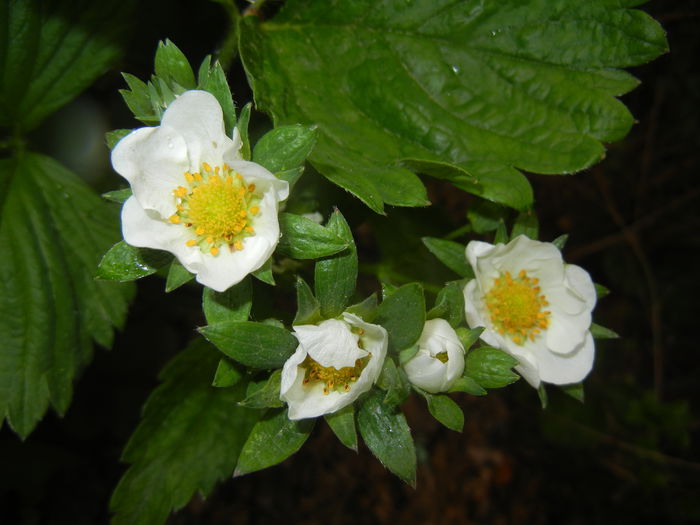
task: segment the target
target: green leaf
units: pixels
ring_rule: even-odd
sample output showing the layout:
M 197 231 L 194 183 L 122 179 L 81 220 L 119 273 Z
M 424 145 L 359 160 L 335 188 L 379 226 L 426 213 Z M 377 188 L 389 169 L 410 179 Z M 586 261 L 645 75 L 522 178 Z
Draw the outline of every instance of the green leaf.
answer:
M 219 354 L 204 341 L 198 339 L 165 367 L 160 376 L 162 383 L 151 395 L 145 405 L 142 420 L 126 447 L 122 459 L 131 465 L 120 481 L 112 497 L 110 505 L 115 514 L 112 523 L 116 525 L 150 525 L 164 523 L 170 512 L 184 507 L 197 492 L 207 497 L 217 482 L 231 476 L 244 443 L 259 416 L 259 412 L 239 407 L 236 402 L 243 396 L 244 382 L 233 388 L 214 388 L 209 384 Z
M 94 280 L 94 271 L 101 254 L 119 237 L 117 209 L 100 198 L 77 177 L 51 158 L 36 154 L 25 153 L 16 158 L 0 160 L 0 244 L 3 256 L 0 268 L 0 408 L 0 418 L 7 418 L 8 424 L 23 438 L 29 434 L 50 405 L 62 416 L 70 404 L 73 383 L 79 373 L 92 360 L 93 340 L 105 347 L 111 347 L 115 327 L 122 328 L 133 291 L 134 287 Z
M 616 69 L 645 63 L 667 50 L 664 32 L 647 14 L 606 0 L 572 2 L 534 0 L 473 3 L 450 0 L 401 0 L 340 2 L 329 10 L 327 0 L 289 0 L 273 19 L 262 22 L 255 16 L 244 17 L 240 25 L 240 53 L 259 108 L 271 115 L 276 126 L 295 123 L 318 124 L 319 138 L 310 161 L 327 178 L 351 192 L 379 213 L 385 204 L 412 206 L 425 204 L 424 187 L 401 162 L 422 163 L 424 173 L 440 165 L 456 185 L 481 196 L 522 209 L 532 204 L 531 188 L 518 169 L 536 173 L 569 173 L 583 169 L 603 158 L 603 143 L 621 139 L 634 123 L 630 112 L 616 98 L 637 86 L 635 78 Z
M 244 374 L 239 365 L 237 365 L 227 358 L 221 358 L 217 367 L 212 385 L 212 386 L 222 388 L 227 388 L 235 385 L 243 378 Z
M 478 340 L 481 334 L 485 329 L 482 327 L 478 327 L 473 329 L 469 329 L 462 327 L 456 329 L 456 332 L 464 348 L 467 352 Z
M 252 290 L 249 277 L 234 286 L 223 292 L 217 292 L 209 288 L 204 288 L 203 293 L 203 309 L 207 323 L 212 324 L 230 321 L 247 321 L 249 316 L 252 305 Z
M 517 381 L 520 377 L 510 369 L 518 364 L 517 359 L 498 349 L 487 347 L 474 348 L 466 354 L 465 369 L 464 375 L 473 379 L 484 388 L 500 388 Z
M 251 160 L 251 151 L 248 128 L 250 117 L 252 103 L 247 103 L 241 110 L 236 127 L 238 128 L 242 142 L 242 146 L 240 150 L 240 154 L 244 160 Z
M 467 216 L 474 231 L 481 234 L 490 232 L 496 230 L 500 222 L 506 218 L 510 212 L 507 208 L 497 204 L 483 200 L 476 200 L 469 208 L 467 212 Z
M 382 325 L 388 331 L 390 348 L 401 350 L 409 347 L 415 343 L 421 335 L 426 320 L 425 301 L 422 288 L 419 283 L 409 283 L 399 288 L 379 305 L 373 323 Z
M 456 328 L 463 322 L 465 313 L 464 295 L 463 290 L 465 284 L 461 281 L 448 282 L 440 291 L 436 299 L 435 306 L 427 314 L 427 319 L 443 318 L 448 321 L 453 328 Z
M 245 443 L 233 476 L 239 476 L 278 464 L 299 450 L 308 437 L 315 423 L 315 419 L 307 419 L 299 421 L 290 421 L 287 417 L 286 409 L 278 409 L 271 411 L 256 424 Z
M 417 354 L 421 347 L 417 344 L 415 344 L 410 347 L 400 351 L 398 356 L 400 365 L 403 365 L 412 359 Z
M 122 204 L 133 194 L 130 188 L 125 188 L 123 189 L 110 191 L 102 194 L 101 196 L 105 199 L 111 202 Z
M 289 170 L 302 166 L 315 145 L 316 139 L 316 128 L 297 124 L 293 125 L 276 127 L 261 137 L 256 144 L 253 150 L 253 161 L 263 166 L 273 173 Z
M 32 129 L 51 113 L 71 100 L 107 70 L 120 52 L 119 42 L 124 25 L 121 23 L 131 11 L 122 2 L 108 1 L 96 3 L 88 0 L 78 0 L 71 2 L 42 2 L 34 0 L 13 0 L 0 3 L 0 18 L 2 22 L 0 52 L 0 126 L 12 127 L 22 132 Z
M 479 396 L 487 395 L 487 391 L 481 386 L 472 378 L 467 376 L 462 377 L 458 378 L 449 390 L 449 392 L 464 392 L 472 395 Z
M 560 387 L 562 391 L 571 397 L 582 403 L 584 402 L 584 388 L 582 383 L 576 383 L 578 384 L 563 385 Z
M 324 415 L 324 418 L 333 432 L 343 445 L 357 452 L 358 448 L 358 442 L 355 421 L 355 412 L 354 405 L 350 404 L 336 412 Z
M 461 277 L 470 278 L 474 277 L 473 271 L 466 258 L 465 246 L 456 242 L 452 241 L 429 237 L 423 237 L 422 240 L 424 244 L 432 254 L 436 256 L 441 262 L 456 273 Z
M 205 59 L 199 69 L 198 88 L 209 92 L 216 98 L 222 108 L 226 133 L 230 136 L 237 125 L 236 118 L 235 106 L 226 76 L 218 60 L 209 68 L 210 60 Z M 248 160 L 250 154 L 249 145 L 247 142 L 247 126 L 248 122 L 246 118 L 245 122 L 240 122 L 239 125 L 245 128 L 245 136 L 244 149 L 241 150 L 244 159 Z M 247 110 L 244 108 L 241 115 L 241 120 L 243 120 L 243 113 Z M 243 131 L 239 128 L 243 139 Z M 246 151 L 248 156 L 244 156 Z M 249 108 L 247 113 L 249 117 Z
M 164 41 L 159 42 L 155 57 L 155 75 L 169 84 L 174 82 L 186 90 L 194 89 L 196 85 L 193 71 L 187 59 L 180 49 L 172 42 L 168 38 Z
M 341 314 L 347 306 L 355 291 L 358 268 L 358 261 L 357 252 L 350 227 L 340 211 L 336 209 L 327 222 L 327 229 L 342 239 L 349 248 L 335 255 L 317 261 L 315 267 L 315 287 L 316 295 L 320 303 L 322 315 L 326 318 L 332 318 Z
M 243 400 L 239 402 L 239 405 L 254 409 L 275 408 L 283 406 L 283 402 L 280 399 L 281 369 L 272 372 L 268 379 L 263 382 L 258 389 L 249 392 Z
M 619 334 L 610 329 L 597 324 L 592 322 L 590 329 L 591 335 L 596 339 L 616 339 L 620 338 Z
M 177 259 L 173 259 L 168 272 L 165 289 L 166 293 L 171 292 L 194 279 L 194 274 L 191 274 Z
M 98 266 L 96 275 L 98 279 L 124 282 L 131 281 L 150 275 L 169 264 L 173 259 L 172 254 L 164 251 L 133 247 L 122 240 L 116 243 L 103 257 Z
M 295 325 L 315 324 L 322 320 L 320 313 L 320 306 L 318 301 L 314 296 L 309 286 L 301 277 L 297 277 L 296 287 L 297 305 L 297 311 L 293 323 Z
M 416 474 L 416 456 L 414 444 L 407 422 L 403 414 L 397 406 L 382 403 L 383 393 L 376 391 L 371 391 L 362 401 L 357 417 L 357 421 L 363 440 L 372 453 L 376 456 L 383 465 L 410 485 L 415 486 Z
M 269 369 L 282 367 L 285 361 L 291 356 L 298 345 L 297 339 L 285 329 L 267 324 L 245 321 L 240 322 L 232 321 L 225 321 L 212 324 L 199 328 L 199 332 L 208 340 L 218 347 L 224 354 L 242 364 L 252 368 Z
M 433 417 L 449 429 L 454 430 L 458 432 L 462 432 L 464 424 L 464 415 L 462 409 L 452 399 L 445 395 L 435 395 L 427 393 L 422 393 L 426 400 L 430 412 Z
M 505 225 L 504 221 L 501 220 L 496 230 L 494 237 L 494 244 L 498 244 L 501 243 L 505 244 L 509 242 L 509 237 Z
M 512 239 L 520 235 L 524 235 L 533 240 L 537 240 L 539 235 L 539 225 L 537 216 L 533 209 L 521 211 L 516 219 L 511 232 L 511 237 Z
M 259 280 L 267 284 L 274 286 L 275 282 L 274 277 L 272 271 L 272 257 L 270 257 L 260 268 L 252 273 L 253 276 Z
M 382 402 L 396 405 L 403 403 L 410 393 L 411 389 L 410 383 L 403 369 L 398 368 L 391 357 L 386 357 L 383 366 L 382 371 L 377 381 L 377 386 L 387 392 Z
M 299 259 L 314 259 L 338 253 L 348 247 L 348 242 L 332 231 L 303 216 L 289 213 L 281 213 L 279 222 L 281 234 L 277 249 L 280 254 Z

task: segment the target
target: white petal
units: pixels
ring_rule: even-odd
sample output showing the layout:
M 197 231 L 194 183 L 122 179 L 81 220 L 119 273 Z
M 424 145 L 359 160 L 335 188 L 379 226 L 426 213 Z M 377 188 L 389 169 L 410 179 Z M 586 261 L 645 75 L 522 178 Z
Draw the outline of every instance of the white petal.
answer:
M 545 336 L 546 346 L 552 351 L 559 354 L 567 354 L 573 351 L 580 346 L 589 330 L 591 322 L 590 312 L 586 310 L 578 315 L 572 316 L 558 311 L 552 307 L 552 314 L 550 319 L 550 323 L 545 332 Z
M 484 327 L 485 329 L 480 336 L 483 341 L 492 346 L 499 348 L 503 348 L 503 339 L 492 328 L 490 319 L 486 312 L 483 303 L 483 296 L 479 288 L 476 280 L 472 280 L 467 283 L 464 290 L 465 304 L 465 316 L 469 327 L 473 329 L 479 327 Z
M 594 344 L 592 336 L 588 333 L 580 347 L 574 351 L 566 355 L 555 354 L 543 347 L 539 348 L 535 357 L 539 366 L 541 380 L 549 383 L 558 384 L 566 384 L 577 383 L 583 380 L 588 374 L 592 368 L 594 360 Z
M 405 371 L 411 383 L 431 393 L 437 393 L 443 391 L 443 387 L 447 374 L 447 364 L 442 362 L 431 356 L 426 352 L 419 351 L 412 359 L 403 365 Z
M 529 384 L 535 388 L 539 388 L 541 381 L 538 366 L 532 355 L 526 354 L 522 354 L 515 356 L 520 363 L 515 367 L 515 371 L 521 375 Z
M 300 343 L 296 349 L 294 354 L 287 360 L 283 366 L 281 377 L 280 389 L 281 399 L 286 399 L 285 396 L 293 387 L 297 381 L 297 378 L 300 374 L 302 381 L 304 377 L 303 371 L 300 371 L 299 366 L 306 358 L 307 354 L 303 347 Z
M 161 120 L 161 125 L 173 128 L 183 137 L 187 145 L 190 165 L 189 170 L 198 171 L 202 162 L 206 162 L 212 165 L 219 165 L 223 162 L 224 154 L 236 149 L 236 144 L 225 133 L 222 108 L 214 96 L 206 91 L 192 90 L 184 93 L 176 98 L 165 111 Z
M 322 366 L 327 367 L 341 368 L 354 366 L 357 360 L 367 356 L 367 352 L 358 346 L 359 336 L 351 332 L 346 322 L 334 319 L 322 321 L 319 325 L 302 325 L 294 327 L 295 335 L 311 357 Z
M 575 265 L 566 265 L 565 269 L 567 281 L 573 290 L 586 302 L 587 307 L 591 310 L 595 307 L 597 300 L 596 290 L 589 273 L 584 270 L 580 267 Z
M 132 196 L 124 203 L 121 214 L 122 232 L 125 241 L 132 246 L 166 250 L 171 251 L 171 247 L 179 243 L 186 243 L 183 239 L 184 227 L 171 224 L 161 219 L 152 217 L 156 213 L 144 211 L 136 197 Z
M 470 241 L 466 248 L 466 257 L 472 268 L 476 268 L 477 262 L 478 259 L 487 255 L 496 247 L 491 244 L 485 242 L 477 241 Z
M 111 161 L 115 170 L 129 181 L 134 195 L 144 209 L 157 211 L 162 217 L 167 218 L 177 211 L 173 191 L 176 187 L 184 182 L 184 174 L 189 168 L 186 142 L 176 130 L 165 126 L 154 128 L 141 128 L 134 131 L 119 141 L 112 152 Z
M 285 200 L 289 194 L 289 186 L 287 182 L 279 179 L 265 168 L 257 163 L 229 158 L 224 158 L 231 168 L 242 175 L 247 183 L 253 183 L 264 191 L 268 191 L 271 187 L 276 195 L 278 201 Z

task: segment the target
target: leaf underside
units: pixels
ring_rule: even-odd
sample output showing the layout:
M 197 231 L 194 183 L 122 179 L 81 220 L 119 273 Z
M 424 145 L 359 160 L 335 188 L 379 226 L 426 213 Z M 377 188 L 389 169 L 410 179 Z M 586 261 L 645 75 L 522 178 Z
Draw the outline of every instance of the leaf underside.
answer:
M 577 172 L 600 160 L 605 152 L 602 143 L 617 140 L 626 135 L 634 119 L 617 97 L 635 88 L 638 80 L 618 68 L 646 63 L 668 49 L 662 28 L 645 13 L 625 7 L 640 2 L 604 0 L 509 0 L 466 2 L 451 0 L 386 1 L 358 0 L 329 3 L 325 0 L 289 0 L 274 19 L 261 24 L 254 16 L 243 20 L 240 42 L 241 55 L 259 107 L 271 115 L 277 125 L 298 123 L 318 125 L 318 141 L 310 160 L 321 173 L 381 213 L 384 205 L 418 206 L 427 204 L 424 186 L 411 169 L 449 180 L 457 187 L 522 210 L 532 202 L 531 187 L 519 170 L 548 174 Z

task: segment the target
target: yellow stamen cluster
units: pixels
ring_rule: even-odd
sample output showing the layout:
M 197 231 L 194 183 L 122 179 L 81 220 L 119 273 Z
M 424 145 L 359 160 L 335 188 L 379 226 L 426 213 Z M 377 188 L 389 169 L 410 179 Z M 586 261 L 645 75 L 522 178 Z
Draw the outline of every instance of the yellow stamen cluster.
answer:
M 231 170 L 227 164 L 213 167 L 206 163 L 202 163 L 202 172 L 184 173 L 185 184 L 174 189 L 173 194 L 176 199 L 177 212 L 168 219 L 171 224 L 182 224 L 194 233 L 195 239 L 187 240 L 186 245 L 190 247 L 198 246 L 202 251 L 217 257 L 223 247 L 228 247 L 229 251 L 243 250 L 243 239 L 255 233 L 251 224 L 252 218 L 260 212 L 259 206 L 260 196 L 255 193 L 255 184 L 247 184 L 241 175 Z
M 526 270 L 521 270 L 514 279 L 509 272 L 505 272 L 495 279 L 492 287 L 485 295 L 485 302 L 490 314 L 491 321 L 498 332 L 511 338 L 516 344 L 521 345 L 528 339 L 532 341 L 548 326 L 550 313 L 543 309 L 549 305 L 538 284 L 539 279 L 528 277 Z
M 356 360 L 355 365 L 350 367 L 344 367 L 339 369 L 334 367 L 324 367 L 308 355 L 301 365 L 305 370 L 305 377 L 303 381 L 304 385 L 320 382 L 325 384 L 323 391 L 323 395 L 328 395 L 331 390 L 347 392 L 350 390 L 350 385 L 356 381 L 371 357 L 371 352 L 368 356 Z

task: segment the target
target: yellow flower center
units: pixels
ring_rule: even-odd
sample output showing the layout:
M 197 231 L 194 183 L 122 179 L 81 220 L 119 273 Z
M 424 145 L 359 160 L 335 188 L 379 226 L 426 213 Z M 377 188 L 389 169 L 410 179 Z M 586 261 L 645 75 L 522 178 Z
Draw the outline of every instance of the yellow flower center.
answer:
M 532 341 L 542 330 L 547 328 L 549 322 L 550 312 L 543 309 L 549 305 L 538 284 L 539 280 L 535 278 L 530 278 L 525 270 L 521 270 L 517 277 L 513 278 L 509 272 L 505 272 L 495 279 L 492 287 L 485 295 L 485 302 L 490 314 L 491 321 L 498 332 L 509 337 L 517 344 L 522 345 L 528 338 Z
M 305 377 L 302 384 L 306 385 L 320 382 L 325 384 L 323 391 L 323 395 L 328 395 L 331 390 L 347 392 L 350 390 L 350 385 L 358 379 L 362 371 L 371 358 L 371 352 L 367 356 L 356 360 L 354 366 L 338 368 L 332 367 L 324 367 L 308 355 L 300 366 L 305 367 Z
M 202 171 L 193 173 L 186 172 L 184 176 L 186 185 L 182 185 L 173 190 L 173 194 L 177 200 L 177 212 L 168 219 L 173 224 L 182 224 L 194 233 L 194 238 L 187 241 L 187 246 L 198 247 L 203 251 L 211 253 L 214 257 L 218 255 L 222 246 L 227 246 L 231 251 L 243 249 L 243 239 L 254 234 L 251 218 L 259 213 L 260 196 L 255 193 L 255 184 L 247 185 L 242 176 L 229 168 L 227 164 L 213 167 L 206 163 L 202 163 Z

